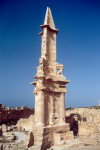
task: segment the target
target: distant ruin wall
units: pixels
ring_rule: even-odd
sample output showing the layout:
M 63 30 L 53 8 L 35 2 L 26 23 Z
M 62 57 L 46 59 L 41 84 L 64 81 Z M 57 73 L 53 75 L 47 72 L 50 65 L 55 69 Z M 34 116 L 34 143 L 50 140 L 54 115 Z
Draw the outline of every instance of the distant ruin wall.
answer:
M 70 125 L 70 130 L 73 131 L 74 135 L 77 136 L 81 136 L 79 137 L 86 136 L 86 137 L 89 136 L 93 134 L 97 134 L 100 133 L 100 107 L 96 106 L 98 107 L 94 106 L 96 107 L 86 108 L 76 108 L 69 110 L 66 111 L 66 123 L 69 123 Z
M 0 108 L 0 125 L 4 124 L 11 125 L 16 124 L 19 119 L 22 118 L 27 118 L 31 115 L 34 114 L 34 109 L 24 108 Z

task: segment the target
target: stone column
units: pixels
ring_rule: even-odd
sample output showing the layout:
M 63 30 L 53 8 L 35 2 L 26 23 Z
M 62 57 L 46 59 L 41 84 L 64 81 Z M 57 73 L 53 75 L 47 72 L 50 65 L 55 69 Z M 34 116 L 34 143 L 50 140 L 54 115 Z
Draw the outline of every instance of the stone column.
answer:
M 61 93 L 60 98 L 60 124 L 65 124 L 65 93 Z
M 43 91 L 38 91 L 35 95 L 35 119 L 36 125 L 40 125 L 44 126 L 44 95 Z
M 49 113 L 49 125 L 52 125 L 50 126 L 54 125 L 54 102 L 53 95 L 50 95 L 49 98 L 50 98 L 50 102 Z

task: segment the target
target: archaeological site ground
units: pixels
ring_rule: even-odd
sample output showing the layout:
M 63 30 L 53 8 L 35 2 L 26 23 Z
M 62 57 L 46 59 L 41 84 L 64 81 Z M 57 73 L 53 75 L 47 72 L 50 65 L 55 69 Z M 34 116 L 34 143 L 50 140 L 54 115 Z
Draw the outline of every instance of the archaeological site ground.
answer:
M 62 150 L 100 150 L 100 106 L 89 107 L 85 108 L 65 108 L 65 93 L 67 93 L 67 89 L 66 86 L 70 81 L 66 79 L 67 78 L 63 75 L 63 71 L 64 67 L 63 64 L 59 64 L 56 60 L 57 55 L 56 52 L 56 37 L 59 31 L 55 26 L 50 8 L 47 7 L 46 13 L 43 25 L 40 26 L 42 30 L 39 34 L 42 40 L 41 45 L 41 56 L 39 60 L 39 65 L 37 68 L 37 72 L 35 77 L 34 75 L 34 80 L 31 84 L 35 86 L 34 90 L 35 98 L 35 108 L 31 109 L 27 107 L 13 108 L 8 108 L 0 104 L 0 149 L 3 150 Z

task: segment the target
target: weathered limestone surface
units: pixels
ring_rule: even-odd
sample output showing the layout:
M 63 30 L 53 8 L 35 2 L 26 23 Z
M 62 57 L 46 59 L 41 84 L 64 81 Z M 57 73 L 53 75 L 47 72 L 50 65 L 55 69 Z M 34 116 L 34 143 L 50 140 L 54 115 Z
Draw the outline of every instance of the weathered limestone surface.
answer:
M 7 128 L 5 124 L 2 124 L 2 128 L 1 126 L 2 130 L 2 132 L 7 132 Z
M 34 115 L 30 115 L 30 117 L 28 118 L 23 118 L 19 119 L 16 125 L 17 129 L 17 130 L 22 131 L 32 131 L 33 130 L 34 122 Z
M 49 149 L 52 150 L 84 150 L 99 150 L 100 148 L 100 107 L 99 109 L 89 108 L 73 108 L 75 109 L 67 110 L 66 113 L 66 123 L 67 121 L 70 125 L 70 128 L 73 132 L 75 135 L 75 139 L 72 140 L 72 139 L 64 141 L 62 144 L 56 144 Z M 58 142 L 60 138 L 60 137 L 58 135 L 56 138 Z M 99 107 L 94 107 L 97 108 Z
M 35 91 L 34 89 L 35 97 L 35 119 L 36 125 L 41 125 L 45 127 L 47 126 L 51 126 L 56 125 L 65 124 L 65 94 L 67 90 L 66 89 L 66 85 L 69 81 L 62 75 L 63 69 L 63 65 L 56 62 L 56 36 L 58 32 L 58 31 L 55 27 L 52 15 L 50 8 L 47 7 L 44 23 L 45 24 L 41 25 L 42 31 L 40 34 L 42 39 L 41 48 L 41 54 L 40 63 L 37 69 L 37 74 L 35 78 L 36 79 L 35 82 L 31 83 L 35 85 Z
M 38 126 L 39 127 L 35 126 L 34 128 L 34 132 L 33 132 L 35 136 L 34 137 L 34 145 L 41 145 L 41 149 L 43 150 L 47 150 L 46 149 L 51 147 L 52 146 L 56 144 L 63 144 L 64 140 L 72 139 L 70 140 L 74 139 L 73 132 L 70 131 L 70 129 L 69 124 L 64 124 L 66 125 L 55 125 L 51 127 L 52 126 L 43 127 L 45 128 Z
M 72 150 L 99 150 L 100 148 L 100 109 L 81 108 L 77 108 L 70 110 L 66 111 L 66 116 L 69 122 L 69 124 L 65 125 L 59 126 L 61 125 L 57 125 L 50 127 L 51 126 L 46 127 L 36 126 L 35 125 L 33 122 L 34 118 L 33 120 L 34 117 L 30 116 L 27 120 L 26 118 L 23 123 L 22 118 L 21 121 L 18 121 L 19 126 L 18 128 L 14 128 L 14 126 L 8 126 L 3 125 L 6 130 L 7 128 L 7 132 L 4 131 L 0 137 L 0 148 L 3 147 L 3 150 L 11 149 L 12 150 L 14 149 L 15 150 L 27 149 L 32 150 L 41 150 L 41 146 L 43 148 L 50 147 L 54 149 L 52 150 L 67 150 L 65 149 Z M 75 139 L 73 139 L 73 133 L 75 133 L 76 127 L 76 125 L 78 126 L 78 133 Z M 29 119 L 30 121 L 30 126 L 29 128 L 28 123 Z M 74 121 L 77 121 L 78 123 L 79 124 L 74 124 Z M 14 137 L 17 137 L 17 139 L 13 140 Z M 69 130 L 69 125 L 72 127 Z M 32 130 L 32 128 L 31 127 L 33 123 L 33 128 Z M 24 125 L 25 123 L 25 121 L 27 125 Z M 0 128 L 1 128 L 2 131 L 2 125 Z M 33 134 L 33 130 L 34 129 L 34 134 Z M 5 142 L 5 141 L 9 141 L 10 142 Z M 36 135 L 34 138 L 34 135 L 35 134 Z M 31 117 L 33 118 L 31 119 L 30 119 Z M 27 129 L 26 126 L 28 126 Z M 22 130 L 21 128 L 22 126 Z
M 75 138 L 73 136 L 73 132 L 70 132 L 69 128 L 69 124 L 65 124 L 67 125 L 63 125 L 59 126 L 61 125 L 56 126 L 58 125 L 50 127 L 45 127 L 44 130 L 44 134 L 43 132 L 44 137 L 43 140 L 43 144 L 42 148 L 45 149 L 46 149 L 54 145 L 59 144 L 63 144 L 63 141 L 69 139 L 67 138 L 71 139 Z
M 42 39 L 41 48 L 41 57 L 39 61 L 39 65 L 37 69 L 37 73 L 35 78 L 35 82 L 31 83 L 35 85 L 34 93 L 35 95 L 35 125 L 33 129 L 34 139 L 34 145 L 41 144 L 41 148 L 44 150 L 54 145 L 58 140 L 59 138 L 59 142 L 63 142 L 61 140 L 65 139 L 65 140 L 69 137 L 73 139 L 73 134 L 74 133 L 70 132 L 70 128 L 68 124 L 66 124 L 65 119 L 65 93 L 67 92 L 66 88 L 66 84 L 70 82 L 66 79 L 62 73 L 63 71 L 63 66 L 62 64 L 58 64 L 56 60 L 56 36 L 58 32 L 58 31 L 55 27 L 52 15 L 50 8 L 47 7 L 44 23 L 45 24 L 41 25 L 42 31 L 40 34 Z M 67 133 L 68 131 L 68 135 L 67 137 Z
M 0 150 L 26 150 L 31 146 L 33 145 L 30 140 L 30 134 L 32 134 L 28 132 L 24 132 L 12 131 L 13 132 L 9 132 L 3 133 L 3 134 L 0 138 Z M 32 139 L 32 136 L 31 137 Z
M 77 133 L 78 139 L 79 139 L 84 143 L 87 145 L 93 145 L 95 147 L 99 145 L 100 147 L 100 109 L 88 108 L 77 108 L 70 110 L 66 111 L 67 122 L 69 122 L 71 127 L 71 131 L 72 129 L 74 133 L 76 128 L 74 125 L 74 122 L 77 122 Z

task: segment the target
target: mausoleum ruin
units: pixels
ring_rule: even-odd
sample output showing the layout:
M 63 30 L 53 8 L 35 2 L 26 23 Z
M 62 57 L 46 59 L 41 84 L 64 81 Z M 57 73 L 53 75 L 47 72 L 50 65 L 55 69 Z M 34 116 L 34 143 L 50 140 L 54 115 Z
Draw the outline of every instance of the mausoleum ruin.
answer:
M 50 8 L 47 7 L 44 23 L 44 24 L 39 26 L 42 28 L 42 32 L 38 34 L 40 34 L 42 39 L 41 48 L 41 57 L 39 60 L 40 63 L 38 67 L 37 68 L 37 73 L 35 77 L 36 81 L 32 83 L 35 85 L 35 91 L 34 89 L 35 97 L 35 119 L 36 125 L 42 125 L 43 127 L 56 125 L 65 124 L 65 93 L 67 92 L 66 88 L 66 84 L 69 83 L 69 82 L 62 73 L 63 71 L 63 66 L 62 64 L 58 64 L 56 60 L 56 38 L 58 31 L 55 27 L 52 15 Z
M 58 136 L 62 136 L 62 138 L 64 138 L 64 134 L 69 131 L 69 124 L 66 124 L 65 121 L 65 93 L 67 92 L 66 85 L 68 82 L 69 84 L 69 80 L 66 80 L 65 76 L 63 74 L 63 68 L 64 70 L 63 64 L 59 64 L 57 61 L 56 54 L 56 37 L 59 30 L 55 28 L 55 26 L 50 8 L 48 6 L 46 12 L 46 13 L 44 21 L 44 24 L 39 26 L 42 28 L 42 32 L 39 33 L 42 39 L 41 48 L 41 57 L 39 60 L 39 65 L 37 68 L 37 73 L 35 77 L 35 82 L 31 83 L 35 85 L 34 93 L 35 95 L 35 127 L 34 131 L 37 132 L 33 135 L 36 135 L 35 141 L 37 144 L 39 136 L 41 135 L 37 133 L 39 131 L 35 128 L 43 130 L 42 132 L 44 132 L 41 134 L 45 136 L 45 131 L 48 132 L 48 135 L 46 135 L 47 141 L 50 141 L 51 140 L 51 143 L 55 141 L 53 139 L 55 135 L 55 134 L 59 134 Z M 48 138 L 52 137 L 49 140 Z M 45 137 L 42 138 L 45 139 Z M 56 136 L 57 139 L 57 135 Z

